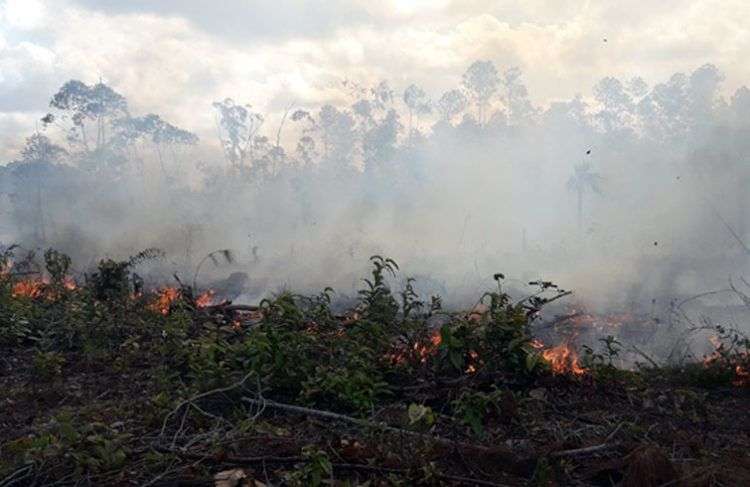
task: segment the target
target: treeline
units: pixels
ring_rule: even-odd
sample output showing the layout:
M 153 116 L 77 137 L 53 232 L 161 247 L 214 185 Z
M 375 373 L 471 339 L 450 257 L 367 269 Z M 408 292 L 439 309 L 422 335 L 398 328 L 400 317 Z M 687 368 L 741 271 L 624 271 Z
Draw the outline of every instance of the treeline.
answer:
M 198 136 L 153 114 L 132 114 L 125 97 L 104 83 L 89 85 L 73 79 L 50 98 L 50 113 L 43 118 L 40 130 L 28 138 L 17 159 L 0 168 L 0 190 L 9 206 L 10 233 L 22 241 L 39 246 L 93 233 L 85 227 L 131 213 L 140 215 L 156 204 L 180 208 L 167 219 L 186 232 L 189 225 L 214 219 L 218 210 L 230 217 L 249 214 L 257 232 L 281 215 L 292 225 L 311 225 L 325 214 L 349 205 L 354 196 L 363 209 L 398 201 L 398 211 L 408 210 L 423 193 L 418 190 L 452 172 L 486 171 L 488 159 L 498 166 L 515 164 L 528 180 L 541 170 L 558 179 L 560 188 L 577 195 L 575 208 L 580 226 L 586 219 L 585 196 L 592 191 L 601 191 L 602 174 L 637 173 L 680 163 L 722 187 L 733 184 L 737 202 L 731 218 L 743 235 L 745 198 L 740 186 L 748 181 L 747 159 L 750 124 L 750 90 L 742 86 L 727 99 L 721 92 L 722 75 L 714 65 L 704 65 L 687 75 L 679 73 L 651 87 L 638 76 L 626 82 L 609 76 L 596 83 L 591 100 L 580 95 L 542 107 L 533 104 L 518 68 L 499 70 L 490 60 L 473 62 L 453 89 L 433 98 L 415 83 L 398 92 L 385 81 L 371 87 L 344 80 L 340 87 L 351 102 L 343 106 L 325 105 L 316 109 L 289 106 L 273 127 L 252 106 L 228 98 L 212 104 L 224 163 L 193 155 Z M 155 160 L 158 196 L 149 195 L 146 189 L 154 177 L 145 167 Z M 340 195 L 345 204 L 334 203 L 333 194 Z M 52 208 L 64 206 L 70 218 Z

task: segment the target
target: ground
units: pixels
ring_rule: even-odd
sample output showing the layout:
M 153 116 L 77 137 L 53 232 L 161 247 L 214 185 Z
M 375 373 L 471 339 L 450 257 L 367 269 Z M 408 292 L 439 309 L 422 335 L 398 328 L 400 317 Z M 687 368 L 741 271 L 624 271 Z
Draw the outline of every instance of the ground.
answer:
M 446 312 L 434 298 L 428 306 L 409 290 L 393 295 L 382 277 L 390 264 L 378 259 L 356 309 L 339 316 L 330 311 L 331 290 L 312 297 L 283 294 L 252 307 L 208 302 L 187 287 L 136 294 L 119 273 L 104 271 L 127 268 L 104 262 L 96 276 L 80 286 L 58 276 L 35 285 L 7 273 L 0 285 L 0 486 L 23 485 L 502 485 L 691 486 L 750 485 L 750 392 L 746 378 L 746 341 L 728 343 L 703 362 L 671 366 L 641 365 L 626 371 L 613 366 L 618 344 L 610 339 L 603 349 L 572 358 L 564 344 L 545 347 L 529 331 L 540 309 L 565 293 L 541 282 L 538 296 L 516 302 L 499 290 L 486 293 L 482 310 Z M 439 328 L 429 324 L 439 312 L 443 317 Z

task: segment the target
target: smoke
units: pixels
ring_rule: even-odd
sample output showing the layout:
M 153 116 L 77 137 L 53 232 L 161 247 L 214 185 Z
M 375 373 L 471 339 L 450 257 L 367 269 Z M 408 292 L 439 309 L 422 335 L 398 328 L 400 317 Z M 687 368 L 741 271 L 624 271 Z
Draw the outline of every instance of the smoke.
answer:
M 721 96 L 722 73 L 709 64 L 687 75 L 677 74 L 650 88 L 638 79 L 625 83 L 610 77 L 596 84 L 590 95 L 542 107 L 534 106 L 518 72 L 492 73 L 487 64 L 475 63 L 457 83 L 452 98 L 408 88 L 406 97 L 385 83 L 371 87 L 341 85 L 343 103 L 321 107 L 293 107 L 273 125 L 247 106 L 227 100 L 207 108 L 217 115 L 218 142 L 205 137 L 195 145 L 189 133 L 162 120 L 128 112 L 124 94 L 113 93 L 106 85 L 63 87 L 53 100 L 53 116 L 15 161 L 0 169 L 1 192 L 0 241 L 32 248 L 56 248 L 71 255 L 80 272 L 89 270 L 101 257 L 124 258 L 150 246 L 165 250 L 167 259 L 144 271 L 152 282 L 165 282 L 175 273 L 190 280 L 199 261 L 212 250 L 230 248 L 237 257 L 235 263 L 204 267 L 198 279 L 206 285 L 239 270 L 250 278 L 238 299 L 252 301 L 283 287 L 312 292 L 330 284 L 345 296 L 354 294 L 367 270 L 369 256 L 378 254 L 394 258 L 402 267 L 403 276 L 417 276 L 417 288 L 428 294 L 440 294 L 453 306 L 470 306 L 498 272 L 506 274 L 506 285 L 522 292 L 528 281 L 544 278 L 574 291 L 577 299 L 599 309 L 668 302 L 696 293 L 723 288 L 748 270 L 746 199 L 750 97 L 744 87 L 727 99 Z M 75 117 L 83 109 L 73 96 L 107 96 L 107 108 Z

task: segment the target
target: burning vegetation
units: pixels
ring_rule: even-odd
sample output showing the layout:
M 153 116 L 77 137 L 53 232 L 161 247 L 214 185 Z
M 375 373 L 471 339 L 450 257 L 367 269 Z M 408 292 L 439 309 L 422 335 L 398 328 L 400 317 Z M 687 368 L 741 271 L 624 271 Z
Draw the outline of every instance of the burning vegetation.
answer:
M 716 411 L 748 408 L 748 341 L 732 330 L 720 329 L 710 338 L 715 350 L 702 361 L 677 365 L 640 364 L 627 369 L 616 367 L 624 346 L 613 335 L 601 340 L 602 347 L 576 346 L 590 327 L 605 326 L 610 334 L 628 325 L 628 320 L 584 312 L 578 304 L 561 317 L 544 322 L 541 311 L 570 294 L 549 282 L 537 282 L 538 292 L 518 301 L 502 290 L 503 274 L 494 275 L 499 287 L 486 293 L 470 313 L 444 310 L 437 295 L 427 302 L 417 294 L 410 278 L 401 293 L 393 293 L 389 281 L 399 272 L 395 261 L 375 256 L 355 308 L 342 314 L 333 311 L 331 288 L 312 296 L 283 293 L 251 306 L 217 298 L 217 292 L 184 285 L 147 289 L 135 271 L 143 261 L 161 257 L 151 249 L 125 262 L 106 260 L 81 279 L 73 279 L 68 258 L 49 250 L 35 275 L 32 256 L 16 260 L 6 251 L 0 283 L 0 343 L 4 358 L 0 384 L 8 392 L 0 421 L 0 477 L 27 485 L 89 478 L 101 485 L 154 482 L 161 478 L 196 481 L 225 467 L 224 474 L 258 478 L 266 463 L 264 480 L 291 485 L 323 485 L 323 479 L 333 477 L 337 482 L 396 479 L 407 484 L 452 485 L 605 485 L 661 485 L 644 478 L 644 448 L 664 466 L 659 482 L 676 483 L 688 475 L 726 483 L 750 473 L 732 454 L 747 438 L 727 431 L 750 431 L 746 418 L 736 421 Z M 722 437 L 713 447 L 690 441 L 698 430 Z M 740 464 L 728 478 L 719 457 Z M 710 391 L 728 387 L 720 396 Z

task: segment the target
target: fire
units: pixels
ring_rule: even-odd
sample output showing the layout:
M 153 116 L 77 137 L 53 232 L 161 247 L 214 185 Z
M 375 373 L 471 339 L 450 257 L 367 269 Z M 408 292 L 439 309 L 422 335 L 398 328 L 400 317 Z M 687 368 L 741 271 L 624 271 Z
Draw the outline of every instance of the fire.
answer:
M 472 350 L 469 353 L 470 362 L 466 370 L 465 369 L 465 373 L 470 374 L 476 373 L 477 371 L 477 367 L 476 363 L 478 362 L 478 357 L 479 359 L 478 353 Z
M 395 363 L 401 364 L 406 362 L 411 357 L 415 358 L 421 363 L 426 363 L 429 358 L 435 354 L 442 341 L 442 337 L 439 330 L 437 330 L 432 333 L 427 341 L 414 343 L 411 354 L 408 350 L 400 350 L 387 356 Z
M 168 314 L 172 304 L 174 302 L 181 296 L 181 292 L 178 288 L 169 287 L 159 291 L 156 301 L 151 305 L 151 309 L 164 315 Z
M 49 276 L 36 277 L 38 278 L 26 279 L 17 281 L 12 285 L 11 292 L 13 298 L 25 297 L 34 299 L 39 298 L 44 296 L 49 300 L 53 301 L 60 298 L 60 288 L 50 286 L 51 282 Z M 69 276 L 64 276 L 61 282 L 62 288 L 68 291 L 72 291 L 77 289 L 77 284 L 73 278 Z
M 726 356 L 725 345 L 717 335 L 708 336 L 708 341 L 713 345 L 715 350 L 709 355 L 703 357 L 702 362 L 704 367 L 710 367 L 719 364 L 733 363 L 733 359 Z M 734 359 L 743 362 L 734 366 L 734 379 L 732 382 L 733 385 L 739 387 L 750 386 L 750 354 L 746 352 L 735 355 Z
M 198 296 L 195 301 L 197 308 L 204 308 L 213 304 L 213 300 L 216 293 L 212 290 L 208 290 Z
M 42 280 L 36 279 L 31 280 L 23 280 L 15 283 L 12 288 L 12 296 L 15 298 L 22 297 L 37 298 L 41 296 L 44 290 L 45 284 Z
M 580 365 L 578 353 L 565 342 L 555 347 L 544 350 L 542 353 L 543 358 L 550 363 L 554 374 L 560 374 L 571 373 L 575 375 L 581 375 L 585 373 L 585 369 Z
M 437 349 L 442 341 L 442 337 L 440 333 L 440 330 L 436 330 L 429 338 L 429 343 L 425 344 L 416 343 L 414 346 L 415 351 L 419 354 L 419 358 L 421 363 L 425 363 L 429 357 L 436 353 Z
M 735 379 L 733 382 L 734 385 L 739 387 L 744 386 L 750 386 L 750 366 L 737 365 L 735 369 Z

